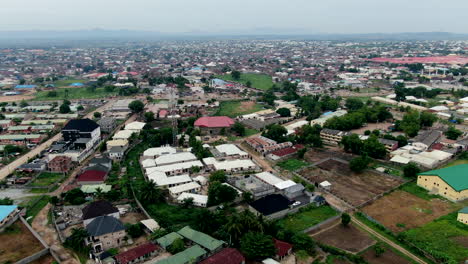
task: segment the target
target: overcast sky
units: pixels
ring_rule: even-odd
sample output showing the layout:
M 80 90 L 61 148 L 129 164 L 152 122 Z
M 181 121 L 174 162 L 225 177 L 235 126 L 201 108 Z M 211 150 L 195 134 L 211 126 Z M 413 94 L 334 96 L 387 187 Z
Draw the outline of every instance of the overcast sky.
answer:
M 106 29 L 118 29 L 145 30 L 165 32 L 248 32 L 260 29 L 274 29 L 282 32 L 290 30 L 305 33 L 372 33 L 445 31 L 449 32 L 468 33 L 468 0 L 299 0 L 147 0 L 3 0 L 0 7 L 0 30 L 68 30 L 101 28 Z

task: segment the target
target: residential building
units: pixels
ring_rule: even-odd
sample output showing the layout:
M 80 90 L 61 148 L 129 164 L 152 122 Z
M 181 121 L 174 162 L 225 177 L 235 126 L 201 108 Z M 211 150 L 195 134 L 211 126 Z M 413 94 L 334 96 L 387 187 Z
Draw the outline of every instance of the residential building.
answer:
M 97 123 L 100 127 L 102 132 L 107 133 L 112 133 L 117 126 L 117 124 L 116 119 L 112 117 L 103 117 L 97 121 Z
M 213 255 L 200 262 L 200 264 L 245 264 L 245 258 L 237 249 L 233 248 L 225 248 Z
M 66 156 L 57 156 L 50 160 L 47 165 L 49 170 L 49 171 L 59 173 L 68 173 L 74 166 L 74 164 L 71 158 Z
M 419 173 L 417 181 L 417 185 L 431 192 L 442 196 L 446 198 L 451 201 L 457 202 L 462 201 L 468 198 L 468 164 L 463 164 L 450 167 Z
M 188 193 L 197 193 L 201 191 L 201 187 L 198 183 L 194 182 L 190 182 L 188 183 L 172 187 L 169 188 L 169 192 L 170 194 L 173 198 L 177 198 L 180 194 L 187 192 Z
M 99 253 L 107 250 L 113 248 L 118 248 L 126 244 L 125 236 L 126 236 L 125 228 L 122 222 L 117 218 L 110 216 L 100 216 L 93 219 L 89 224 L 85 226 L 89 236 L 85 239 L 85 243 L 92 248 L 93 253 Z
M 162 248 L 150 242 L 149 242 L 128 250 L 120 253 L 114 257 L 116 261 L 117 264 L 132 264 L 142 262 L 155 256 L 160 252 L 162 251 Z
M 220 240 L 218 240 L 206 234 L 193 229 L 188 226 L 183 227 L 185 228 L 180 229 L 177 233 L 186 239 L 187 239 L 201 246 L 205 249 L 209 250 L 211 252 L 215 252 L 222 248 L 224 244 L 224 242 Z
M 86 118 L 87 119 L 77 119 L 71 120 L 66 124 L 62 130 L 62 136 L 65 142 L 72 142 L 74 149 L 80 149 L 89 150 L 95 147 L 99 143 L 101 135 L 101 131 L 99 125 L 95 122 L 91 120 Z
M 217 145 L 212 152 L 214 152 L 215 156 L 216 157 L 220 158 L 239 159 L 249 159 L 250 157 L 248 153 L 239 149 L 236 145 L 232 144 L 220 144 L 222 145 Z
M 128 148 L 129 143 L 128 140 L 124 139 L 120 139 L 116 140 L 110 140 L 106 142 L 107 150 L 109 150 L 114 147 L 120 147 L 125 149 Z
M 164 259 L 158 261 L 154 264 L 181 264 L 196 263 L 202 259 L 207 255 L 207 252 L 202 248 L 198 245 L 195 245 L 183 251 Z
M 196 128 L 200 129 L 202 135 L 220 135 L 223 130 L 227 130 L 235 123 L 234 120 L 226 116 L 205 116 L 207 117 L 202 117 L 196 120 L 194 124 Z
M 209 158 L 204 158 L 203 161 L 207 166 L 208 170 L 214 170 L 218 171 L 219 170 L 224 171 L 227 173 L 236 173 L 252 171 L 258 171 L 259 167 L 251 160 L 250 159 L 230 160 L 219 161 L 212 157 L 207 157 Z
M 139 134 L 146 124 L 147 123 L 135 121 L 125 125 L 125 130 L 128 130 L 133 132 L 137 134 Z
M 82 209 L 82 218 L 84 226 L 86 226 L 92 221 L 96 218 L 102 216 L 111 216 L 115 218 L 119 219 L 120 215 L 119 214 L 119 210 L 110 203 L 110 202 L 102 200 L 101 200 L 90 203 Z
M 464 207 L 464 208 L 459 211 L 458 210 L 457 221 L 458 221 L 464 224 L 468 225 L 468 207 Z
M 385 146 L 386 150 L 389 152 L 396 150 L 398 147 L 398 141 L 394 140 L 391 140 L 382 138 L 378 138 L 378 141 Z
M 201 207 L 207 207 L 208 197 L 207 195 L 196 194 L 187 192 L 183 192 L 177 197 L 177 201 L 180 203 L 182 203 L 187 199 L 192 199 L 192 201 L 193 205 Z
M 144 151 L 143 154 L 143 158 L 153 158 L 153 159 L 163 155 L 175 154 L 177 152 L 176 148 L 168 146 L 164 146 L 162 147 L 150 148 Z
M 76 180 L 79 185 L 94 184 L 100 184 L 104 183 L 107 173 L 108 172 L 96 170 L 87 170 L 82 173 L 78 176 Z
M 338 145 L 341 141 L 344 135 L 345 136 L 350 135 L 351 133 L 333 129 L 323 128 L 320 132 L 320 137 L 325 144 L 336 145 Z
M 292 253 L 292 245 L 286 242 L 280 240 L 274 239 L 273 238 L 276 251 L 276 255 L 275 256 L 277 260 L 281 260 Z

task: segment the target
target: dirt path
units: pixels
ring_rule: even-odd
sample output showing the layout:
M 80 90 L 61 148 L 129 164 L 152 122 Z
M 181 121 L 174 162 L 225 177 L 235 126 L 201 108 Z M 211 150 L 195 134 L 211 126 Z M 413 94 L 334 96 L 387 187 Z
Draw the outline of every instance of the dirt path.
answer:
M 351 216 L 352 218 L 352 222 L 356 224 L 358 226 L 366 231 L 380 240 L 386 243 L 395 249 L 399 251 L 405 255 L 409 257 L 416 262 L 422 264 L 427 264 L 426 262 L 422 260 L 418 257 L 402 247 L 390 240 L 380 234 L 361 222 L 353 216 Z
M 61 137 L 61 133 L 59 133 L 54 136 L 48 140 L 17 159 L 4 167 L 0 171 L 0 180 L 6 178 L 10 173 L 14 172 L 16 168 L 27 162 L 29 159 L 34 157 L 39 154 L 44 150 L 50 147 L 54 142 L 58 141 Z M 112 105 L 113 101 L 109 101 L 108 103 L 87 114 L 84 118 L 89 118 L 93 117 L 94 112 L 99 111 L 101 112 L 108 107 Z
M 59 239 L 55 229 L 50 225 L 48 225 L 48 213 L 52 205 L 49 204 L 43 208 L 37 215 L 34 219 L 32 223 L 33 228 L 44 240 L 57 255 L 60 259 L 60 263 L 65 264 L 80 264 L 80 262 L 73 257 L 71 253 L 62 246 Z

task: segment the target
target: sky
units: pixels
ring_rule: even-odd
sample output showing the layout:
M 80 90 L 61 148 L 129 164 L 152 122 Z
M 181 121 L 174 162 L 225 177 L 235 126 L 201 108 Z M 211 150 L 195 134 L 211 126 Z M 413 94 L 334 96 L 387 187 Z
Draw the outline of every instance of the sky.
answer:
M 155 31 L 169 33 L 246 33 L 260 31 L 283 33 L 342 33 L 346 34 L 359 33 L 431 32 L 438 31 L 460 33 L 468 33 L 468 0 L 294 0 L 141 0 L 12 0 L 2 1 L 0 9 L 0 31 L 45 30 L 69 30 L 106 29 L 117 30 L 121 29 Z

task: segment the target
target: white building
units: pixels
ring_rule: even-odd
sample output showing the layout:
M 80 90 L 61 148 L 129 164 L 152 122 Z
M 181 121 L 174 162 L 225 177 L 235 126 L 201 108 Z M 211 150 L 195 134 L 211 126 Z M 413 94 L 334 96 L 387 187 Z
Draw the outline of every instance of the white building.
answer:
M 207 207 L 208 197 L 207 195 L 203 195 L 185 192 L 182 193 L 182 195 L 181 193 L 177 199 L 178 202 L 181 203 L 186 199 L 190 199 L 190 197 L 193 201 L 193 204 L 196 206 L 203 207 Z
M 125 130 L 133 131 L 135 133 L 139 134 L 143 128 L 146 124 L 147 123 L 135 121 L 130 123 L 126 125 L 125 126 Z
M 179 196 L 181 194 L 185 192 L 191 193 L 195 193 L 200 192 L 201 188 L 201 187 L 198 183 L 194 182 L 192 182 L 184 184 L 169 188 L 169 192 L 172 197 L 175 198 Z
M 177 152 L 176 148 L 168 146 L 164 146 L 162 147 L 150 148 L 144 151 L 143 154 L 143 158 L 155 158 L 164 155 L 174 154 Z

